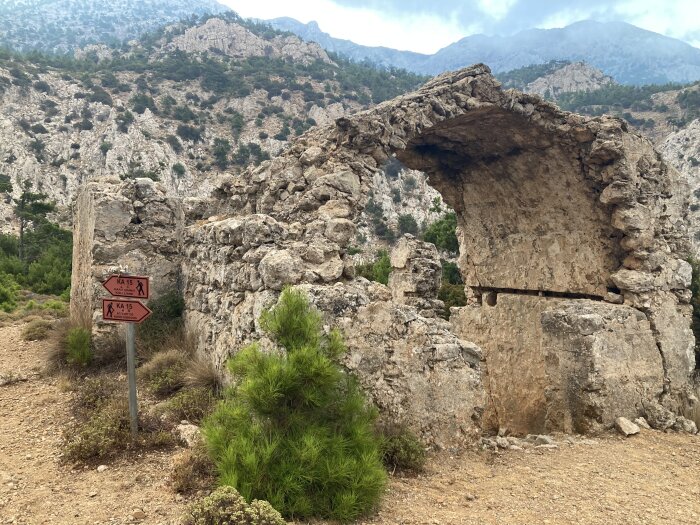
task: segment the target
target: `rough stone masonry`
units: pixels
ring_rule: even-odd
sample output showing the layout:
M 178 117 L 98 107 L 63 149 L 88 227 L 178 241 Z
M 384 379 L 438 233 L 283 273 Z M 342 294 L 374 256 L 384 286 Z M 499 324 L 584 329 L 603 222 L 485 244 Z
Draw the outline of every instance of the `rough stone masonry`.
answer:
M 300 286 L 327 317 L 328 324 L 342 329 L 349 349 L 344 364 L 356 374 L 385 417 L 410 425 L 428 442 L 440 446 L 463 443 L 482 431 L 499 430 L 520 434 L 549 431 L 592 432 L 611 427 L 619 416 L 633 419 L 650 411 L 676 411 L 697 401 L 691 390 L 694 361 L 686 235 L 687 192 L 678 173 L 662 161 L 649 142 L 628 130 L 624 122 L 608 116 L 591 118 L 565 112 L 535 96 L 501 88 L 486 66 L 478 65 L 437 77 L 417 91 L 303 135 L 281 156 L 245 173 L 223 175 L 210 199 L 171 199 L 158 184 L 148 180 L 92 182 L 83 189 L 76 205 L 72 316 L 91 320 L 99 332 L 96 306 L 100 280 L 114 268 L 156 275 L 155 289 L 179 287 L 185 296 L 187 328 L 197 336 L 200 350 L 220 366 L 244 344 L 260 337 L 257 319 L 287 285 Z M 438 253 L 432 246 L 407 235 L 391 255 L 393 271 L 388 287 L 356 277 L 347 251 L 355 236 L 357 217 L 367 201 L 374 176 L 393 155 L 409 167 L 427 172 L 430 183 L 458 213 L 460 266 L 470 304 L 453 311 L 450 324 L 435 315 L 442 305 L 436 298 L 441 272 Z

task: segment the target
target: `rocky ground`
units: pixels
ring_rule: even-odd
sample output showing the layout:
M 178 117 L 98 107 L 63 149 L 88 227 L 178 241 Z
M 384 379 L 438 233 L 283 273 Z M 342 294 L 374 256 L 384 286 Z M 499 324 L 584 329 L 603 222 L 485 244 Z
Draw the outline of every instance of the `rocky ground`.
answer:
M 469 451 L 460 455 L 444 452 L 432 457 L 424 474 L 414 477 L 394 476 L 379 514 L 362 523 L 381 525 L 396 524 L 599 524 L 622 523 L 657 524 L 696 524 L 700 522 L 700 436 L 643 430 L 641 434 L 625 439 L 612 434 L 592 439 L 555 437 L 557 446 L 501 451 Z M 42 357 L 48 343 L 21 341 L 21 322 L 0 328 L 0 448 L 0 524 L 122 524 L 127 523 L 176 524 L 187 503 L 168 488 L 168 473 L 176 450 L 132 455 L 107 464 L 107 468 L 76 468 L 59 462 L 61 432 L 70 419 L 68 407 L 70 396 L 60 378 L 42 376 Z

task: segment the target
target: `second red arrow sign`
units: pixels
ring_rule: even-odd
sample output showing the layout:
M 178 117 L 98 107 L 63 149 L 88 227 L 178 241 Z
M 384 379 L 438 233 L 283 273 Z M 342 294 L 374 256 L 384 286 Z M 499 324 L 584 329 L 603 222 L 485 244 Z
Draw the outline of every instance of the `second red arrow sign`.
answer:
M 127 322 L 140 323 L 150 316 L 152 311 L 140 302 L 120 299 L 108 299 L 102 298 L 103 321 Z

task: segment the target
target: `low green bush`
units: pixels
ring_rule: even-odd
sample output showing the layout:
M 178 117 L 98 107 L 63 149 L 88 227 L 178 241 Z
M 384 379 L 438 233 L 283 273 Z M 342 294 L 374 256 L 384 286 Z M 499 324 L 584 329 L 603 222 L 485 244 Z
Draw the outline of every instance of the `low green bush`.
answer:
M 184 525 L 285 525 L 285 521 L 280 514 L 266 501 L 255 500 L 248 504 L 244 498 L 232 487 L 219 487 L 210 495 L 192 505 L 184 519 Z
M 364 277 L 369 280 L 379 282 L 386 285 L 388 284 L 389 275 L 391 272 L 391 265 L 390 258 L 386 250 L 380 250 L 377 255 L 377 259 L 373 262 L 356 266 L 356 272 L 357 276 Z
M 104 406 L 109 403 L 116 393 L 117 388 L 117 384 L 107 376 L 98 376 L 94 377 L 87 377 L 80 382 L 79 387 L 75 389 L 73 399 L 73 413 L 79 419 L 89 419 L 92 413 L 97 411 L 101 411 Z
M 165 410 L 175 421 L 186 420 L 192 423 L 198 424 L 206 417 L 213 412 L 217 401 L 211 390 L 202 387 L 184 389 L 176 393 L 168 402 Z
M 63 457 L 69 461 L 81 461 L 108 456 L 115 451 L 127 448 L 131 442 L 129 413 L 128 402 L 126 398 L 112 398 L 101 404 L 99 410 L 91 411 L 88 419 L 84 422 L 71 429 L 66 433 L 63 453 Z
M 227 365 L 237 381 L 202 427 L 207 446 L 217 467 L 221 484 L 235 487 L 249 501 L 254 498 L 267 500 L 285 516 L 302 519 L 316 517 L 349 521 L 369 512 L 379 503 L 386 481 L 386 473 L 381 462 L 380 439 L 375 432 L 376 410 L 369 406 L 357 383 L 336 361 L 345 350 L 339 333 L 324 334 L 320 315 L 301 292 L 286 289 L 277 306 L 261 315 L 261 326 L 283 350 L 263 353 L 256 344 L 241 349 Z
M 423 470 L 426 459 L 426 453 L 424 448 L 417 436 L 406 427 L 402 425 L 388 425 L 381 428 L 382 440 L 382 458 L 385 465 L 392 470 L 397 470 L 420 472 Z
M 191 448 L 186 450 L 176 458 L 173 467 L 170 477 L 172 487 L 176 492 L 187 494 L 202 490 L 210 491 L 216 484 L 215 476 L 216 472 L 215 466 L 209 457 L 206 449 L 201 440 Z
M 696 346 L 695 345 L 696 361 L 696 368 L 700 369 L 700 261 L 693 259 L 688 259 L 692 269 L 691 292 L 692 320 L 691 327 L 695 336 Z
M 0 310 L 9 313 L 13 311 L 17 306 L 17 299 L 18 301 L 20 287 L 19 286 L 12 276 L 4 273 L 0 273 Z
M 148 302 L 148 307 L 154 312 L 148 319 L 139 325 L 137 335 L 140 346 L 139 353 L 143 355 L 148 355 L 161 350 L 165 342 L 175 336 L 179 338 L 182 324 L 182 315 L 184 308 L 184 301 L 181 295 L 176 291 L 170 291 Z
M 451 212 L 443 215 L 443 217 L 428 226 L 423 235 L 423 240 L 433 243 L 439 250 L 455 254 L 459 253 L 459 245 L 456 233 L 457 221 L 455 212 Z
M 156 396 L 167 396 L 179 390 L 185 382 L 186 357 L 179 349 L 173 349 L 157 353 L 145 364 L 139 370 L 140 376 L 146 381 L 149 388 Z
M 73 365 L 86 366 L 92 361 L 93 355 L 91 344 L 91 334 L 89 330 L 84 328 L 76 327 L 68 330 L 65 343 L 66 347 L 66 358 L 68 363 Z

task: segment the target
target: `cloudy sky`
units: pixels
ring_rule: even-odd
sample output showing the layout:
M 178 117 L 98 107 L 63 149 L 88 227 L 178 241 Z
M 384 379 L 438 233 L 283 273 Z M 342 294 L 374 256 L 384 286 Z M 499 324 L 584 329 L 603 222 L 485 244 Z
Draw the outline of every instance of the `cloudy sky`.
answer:
M 236 10 L 241 16 L 266 19 L 284 16 L 292 17 L 305 23 L 314 20 L 318 22 L 321 29 L 335 37 L 349 39 L 364 45 L 383 46 L 426 53 L 432 53 L 467 35 L 478 33 L 493 35 L 508 35 L 527 28 L 547 28 L 562 27 L 576 21 L 587 19 L 603 21 L 625 21 L 643 28 L 683 40 L 700 48 L 700 0 L 431 0 L 218 0 Z

